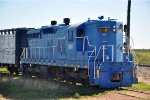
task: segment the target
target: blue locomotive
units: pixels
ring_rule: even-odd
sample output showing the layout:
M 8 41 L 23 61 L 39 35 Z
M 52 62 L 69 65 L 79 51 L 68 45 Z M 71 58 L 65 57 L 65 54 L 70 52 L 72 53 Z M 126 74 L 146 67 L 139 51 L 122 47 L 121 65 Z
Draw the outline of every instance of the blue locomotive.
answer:
M 130 16 L 131 0 L 128 0 L 127 25 L 122 26 L 124 24 L 113 19 L 108 18 L 108 20 L 103 20 L 104 17 L 102 16 L 97 20 L 91 20 L 89 19 L 85 22 L 73 25 L 69 25 L 71 19 L 67 18 L 64 19 L 64 24 L 57 24 L 57 21 L 51 21 L 51 26 L 43 26 L 37 29 L 31 28 L 20 28 L 0 30 L 0 66 L 7 66 L 9 72 L 13 75 L 14 71 L 17 75 L 19 73 L 18 68 L 23 74 L 32 76 L 34 75 L 38 77 L 55 79 L 63 81 L 67 81 L 73 83 L 81 83 L 84 85 L 97 85 L 103 88 L 108 88 L 127 87 L 138 83 L 135 59 L 136 61 L 136 56 L 131 54 L 130 39 Z M 125 37 L 123 35 L 123 28 L 125 32 Z M 124 42 L 123 38 L 125 38 Z
M 81 23 L 73 25 L 69 25 L 70 21 L 69 17 L 64 19 L 64 24 L 59 24 L 55 21 L 51 21 L 51 26 L 43 26 L 38 29 L 32 29 L 27 32 L 27 46 L 22 48 L 21 60 L 20 60 L 22 67 L 21 67 L 24 74 L 32 75 L 36 75 L 40 77 L 44 77 L 44 76 L 57 79 L 69 81 L 73 83 L 81 83 L 85 85 L 89 84 L 92 85 L 98 85 L 102 88 L 108 88 L 125 87 L 130 86 L 138 82 L 136 72 L 136 67 L 133 61 L 133 57 L 131 53 L 129 47 L 124 53 L 124 46 L 126 49 L 126 43 L 123 44 L 123 23 L 108 18 L 108 20 L 102 20 L 104 16 L 100 16 L 98 20 L 92 20 L 88 19 L 88 21 Z

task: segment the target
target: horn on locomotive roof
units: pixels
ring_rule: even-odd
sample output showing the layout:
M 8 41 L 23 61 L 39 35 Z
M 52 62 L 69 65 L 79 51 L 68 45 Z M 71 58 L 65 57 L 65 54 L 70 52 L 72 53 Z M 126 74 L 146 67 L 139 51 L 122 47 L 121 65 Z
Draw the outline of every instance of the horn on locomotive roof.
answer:
M 57 24 L 57 21 L 53 20 L 52 19 L 51 24 L 52 26 Z
M 69 25 L 70 21 L 70 18 L 64 18 L 63 23 L 64 21 L 65 25 Z

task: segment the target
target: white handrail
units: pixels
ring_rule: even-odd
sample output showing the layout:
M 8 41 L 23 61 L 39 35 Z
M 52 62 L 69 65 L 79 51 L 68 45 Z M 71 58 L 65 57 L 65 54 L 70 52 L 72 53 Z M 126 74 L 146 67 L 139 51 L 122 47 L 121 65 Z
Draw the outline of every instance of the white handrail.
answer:
M 132 37 L 130 37 L 130 40 L 132 40 L 132 47 L 130 44 L 128 51 L 128 61 L 129 59 L 129 51 L 131 50 L 133 55 L 135 64 L 137 64 L 138 67 L 138 60 L 137 56 L 135 52 L 132 48 L 134 46 L 134 42 Z M 123 36 L 124 39 L 127 39 L 125 38 L 127 37 Z
M 114 45 L 102 45 L 99 47 L 98 53 L 97 53 L 95 60 L 97 60 L 97 57 L 98 57 L 99 53 L 100 52 L 101 48 L 103 49 L 103 62 L 105 61 L 104 56 L 105 56 L 105 47 L 108 47 L 111 46 L 112 47 L 112 58 L 111 61 L 113 62 L 113 57 L 114 57 Z M 102 48 L 103 47 L 103 48 Z
M 58 44 L 58 40 L 65 40 L 65 37 L 62 38 L 57 38 L 57 42 L 56 45 L 50 46 L 50 47 L 25 47 L 25 52 L 24 52 L 24 50 L 23 51 L 21 55 L 24 53 L 25 53 L 25 55 L 27 55 L 27 58 L 28 58 L 28 49 L 30 50 L 30 49 L 35 49 L 38 48 L 39 49 L 39 59 L 40 59 L 40 50 L 45 48 L 53 48 L 53 59 L 55 55 L 54 53 L 56 53 L 54 52 L 54 48 L 57 47 Z M 46 50 L 44 50 L 44 60 L 46 56 Z M 29 53 L 31 54 L 31 60 L 33 58 L 33 55 L 32 52 Z M 62 43 L 61 43 L 61 53 L 62 53 Z M 35 58 L 38 58 L 36 57 L 36 52 L 35 52 Z M 26 58 L 25 56 L 24 58 Z M 23 48 L 24 49 L 24 48 Z
M 103 63 L 105 59 L 105 45 L 103 45 Z
M 111 59 L 113 63 L 114 51 L 114 45 L 101 45 L 99 48 L 99 49 L 96 56 L 94 60 L 94 80 L 96 78 L 95 75 L 96 71 L 95 73 L 96 69 L 95 71 L 96 67 L 95 69 L 96 65 L 96 61 L 100 51 L 101 51 L 102 48 L 103 50 L 103 63 L 105 60 L 105 47 L 107 46 L 111 46 L 112 48 L 112 59 Z
M 89 46 L 94 47 L 95 51 L 95 56 L 96 54 L 96 46 L 95 45 L 91 45 L 89 42 L 88 36 L 85 36 L 86 39 L 87 37 L 88 44 Z
M 114 45 L 112 45 L 112 63 L 114 60 Z
M 130 48 L 132 52 L 134 58 L 134 62 L 138 67 L 138 58 L 134 50 Z
M 89 71 L 89 62 L 94 52 L 95 54 L 93 55 L 96 55 L 96 46 L 95 45 L 91 45 L 89 42 L 88 36 L 84 36 L 86 37 L 76 37 L 74 38 L 84 39 L 83 42 L 83 51 L 84 53 L 85 45 L 85 40 L 87 39 L 88 46 L 93 47 L 94 47 L 94 50 L 92 51 L 86 51 L 88 52 L 92 52 L 89 57 L 88 62 L 88 77 L 90 72 Z
M 92 56 L 94 51 L 96 50 L 94 49 L 89 57 L 88 62 L 88 77 L 90 72 L 89 69 L 89 62 Z

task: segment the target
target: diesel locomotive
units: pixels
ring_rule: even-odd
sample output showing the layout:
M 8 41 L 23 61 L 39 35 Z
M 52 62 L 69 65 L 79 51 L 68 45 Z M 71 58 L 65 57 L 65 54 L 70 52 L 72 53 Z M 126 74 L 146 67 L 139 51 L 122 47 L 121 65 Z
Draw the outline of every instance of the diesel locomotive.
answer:
M 55 78 L 70 81 L 73 83 L 77 83 L 79 82 L 85 85 L 88 84 L 94 85 L 98 85 L 103 88 L 113 88 L 123 86 L 130 86 L 134 83 L 137 83 L 136 67 L 133 61 L 133 57 L 131 53 L 129 53 L 130 50 L 127 50 L 128 52 L 124 52 L 125 44 L 123 44 L 123 23 L 115 21 L 110 19 L 106 20 L 102 20 L 103 17 L 99 17 L 99 20 L 91 20 L 89 19 L 85 22 L 73 25 L 69 25 L 70 19 L 65 17 L 64 24 L 59 24 L 55 21 L 51 21 L 51 26 L 43 26 L 39 29 L 29 28 L 23 28 L 4 30 L 0 31 L 1 42 L 0 53 L 1 57 L 0 63 L 6 66 L 8 66 L 8 70 L 12 73 L 14 72 L 18 73 L 17 67 L 21 65 L 21 71 L 25 74 L 32 75 L 36 75 L 40 77 L 44 77 Z
M 51 25 L 47 26 L 43 26 L 37 29 L 31 28 L 20 28 L 5 30 L 0 30 L 0 61 L 1 65 L 7 66 L 10 73 L 14 73 L 18 74 L 18 68 L 23 74 L 32 76 L 34 75 L 38 77 L 55 79 L 68 81 L 72 83 L 81 83 L 84 85 L 97 85 L 103 88 L 108 88 L 127 87 L 138 83 L 135 60 L 137 58 L 131 53 L 130 40 L 130 36 L 129 32 L 130 20 L 129 22 L 130 17 L 128 17 L 128 21 L 127 25 L 122 25 L 124 24 L 113 19 L 108 18 L 108 20 L 103 20 L 103 15 L 96 20 L 92 20 L 88 19 L 86 22 L 70 25 L 70 18 L 64 18 L 64 24 L 57 24 L 57 21 L 51 21 Z M 124 36 L 124 30 L 125 32 L 125 37 Z M 123 39 L 125 38 L 125 41 Z

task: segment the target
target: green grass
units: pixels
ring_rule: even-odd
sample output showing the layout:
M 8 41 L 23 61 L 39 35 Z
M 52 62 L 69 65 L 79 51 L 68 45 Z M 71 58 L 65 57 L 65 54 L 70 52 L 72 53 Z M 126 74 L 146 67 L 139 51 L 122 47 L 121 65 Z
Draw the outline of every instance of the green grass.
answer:
M 140 82 L 137 84 L 132 85 L 132 87 L 130 87 L 130 88 L 138 90 L 146 90 L 150 91 L 150 85 L 146 84 L 142 82 Z
M 59 83 L 61 86 L 57 89 L 36 89 L 26 88 L 22 85 L 10 84 L 12 83 L 6 82 L 0 82 L 0 95 L 1 93 L 4 97 L 12 99 L 14 98 L 18 100 L 18 99 L 21 100 L 35 100 L 52 99 L 68 99 L 72 98 L 74 99 L 78 99 L 82 97 L 88 96 L 92 96 L 94 95 L 106 93 L 109 90 L 102 90 L 98 87 L 88 87 L 76 85 L 67 84 L 63 83 Z
M 138 58 L 139 64 L 150 65 L 150 50 L 149 49 L 145 50 L 147 49 L 139 49 L 135 50 L 135 52 Z
M 0 69 L 0 73 L 8 73 L 8 71 L 6 67 L 1 67 Z

